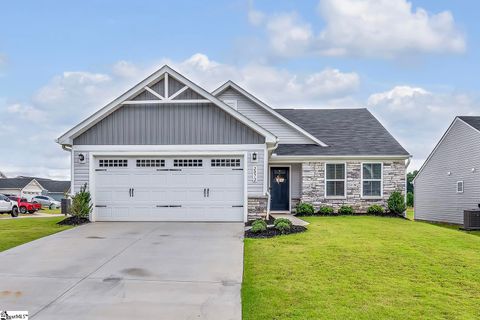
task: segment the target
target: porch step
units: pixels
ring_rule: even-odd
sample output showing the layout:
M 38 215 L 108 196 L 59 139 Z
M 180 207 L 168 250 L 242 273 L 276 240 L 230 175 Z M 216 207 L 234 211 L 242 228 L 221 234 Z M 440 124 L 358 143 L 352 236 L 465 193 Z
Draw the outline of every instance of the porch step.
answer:
M 295 216 L 290 214 L 276 213 L 271 213 L 270 215 L 275 219 L 281 218 L 285 218 L 291 221 L 293 225 L 300 226 L 305 226 L 309 225 L 309 223 Z

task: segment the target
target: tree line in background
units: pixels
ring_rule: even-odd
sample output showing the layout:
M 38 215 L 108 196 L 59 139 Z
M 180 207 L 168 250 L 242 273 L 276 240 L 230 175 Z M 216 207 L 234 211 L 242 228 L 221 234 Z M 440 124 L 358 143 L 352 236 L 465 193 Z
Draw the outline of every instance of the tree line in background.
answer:
M 409 207 L 413 207 L 414 205 L 414 188 L 413 181 L 416 176 L 418 172 L 418 170 L 414 170 L 414 171 L 407 173 L 407 206 Z

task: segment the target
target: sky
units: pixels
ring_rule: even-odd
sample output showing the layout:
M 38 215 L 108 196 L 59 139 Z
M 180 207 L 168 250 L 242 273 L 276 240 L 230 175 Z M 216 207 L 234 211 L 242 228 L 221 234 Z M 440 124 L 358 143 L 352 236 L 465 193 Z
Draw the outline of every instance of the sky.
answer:
M 56 138 L 166 63 L 208 90 L 212 90 L 228 80 L 235 81 L 274 108 L 368 108 L 414 157 L 408 170 L 419 168 L 456 115 L 480 115 L 479 81 L 480 67 L 480 26 L 477 15 L 480 5 L 477 1 L 340 0 L 293 1 L 277 0 L 252 1 L 244 0 L 220 1 L 92 1 L 4 1 L 0 6 L 0 138 L 4 142 L 0 152 L 0 170 L 8 176 L 31 175 L 67 180 L 70 176 L 69 154 L 54 142 Z

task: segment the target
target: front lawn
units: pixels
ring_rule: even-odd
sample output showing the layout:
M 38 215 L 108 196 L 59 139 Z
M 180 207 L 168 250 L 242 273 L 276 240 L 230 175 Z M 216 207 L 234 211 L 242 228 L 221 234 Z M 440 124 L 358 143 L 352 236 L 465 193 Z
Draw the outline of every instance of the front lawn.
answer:
M 33 240 L 71 228 L 70 226 L 60 226 L 56 224 L 65 217 L 54 217 L 52 218 L 30 218 L 16 219 L 0 220 L 0 252 Z
M 43 208 L 37 212 L 49 214 L 61 214 L 61 209 L 59 208 L 50 209 L 48 208 Z
M 398 218 L 386 218 L 367 216 L 343 216 L 339 217 L 312 217 L 306 218 L 310 223 L 308 232 L 269 239 L 245 239 L 245 255 L 244 278 L 242 290 L 243 314 L 245 319 L 480 319 L 480 237 L 462 232 L 425 223 L 410 221 Z

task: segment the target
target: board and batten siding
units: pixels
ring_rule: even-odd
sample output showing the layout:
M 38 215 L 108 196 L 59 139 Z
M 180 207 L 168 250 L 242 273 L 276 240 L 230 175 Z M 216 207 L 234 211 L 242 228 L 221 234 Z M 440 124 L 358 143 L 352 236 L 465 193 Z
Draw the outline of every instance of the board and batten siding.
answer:
M 233 88 L 228 88 L 217 97 L 222 101 L 231 100 L 237 100 L 237 110 L 248 118 L 255 122 L 276 136 L 277 136 L 282 144 L 314 144 L 314 142 L 310 139 L 270 113 Z
M 480 201 L 480 133 L 476 130 L 461 120 L 457 119 L 444 138 L 416 178 L 414 187 L 415 197 L 415 219 L 463 224 L 463 210 L 477 208 Z M 464 181 L 464 193 L 457 193 L 457 181 Z
M 260 196 L 264 196 L 264 165 L 265 149 L 251 149 L 247 150 L 247 195 L 255 197 Z M 89 183 L 89 151 L 73 151 L 74 161 L 73 176 L 74 188 L 73 193 L 78 192 L 85 183 Z M 83 153 L 86 157 L 86 163 L 80 163 L 78 157 L 79 153 Z M 258 162 L 252 162 L 251 157 L 252 152 L 257 152 Z M 253 169 L 255 165 L 257 168 L 257 180 L 253 182 Z M 118 155 L 117 158 L 122 155 Z
M 265 138 L 218 107 L 212 104 L 182 104 L 166 105 L 127 105 L 123 106 L 74 139 L 74 145 L 172 145 L 215 144 L 261 144 L 265 143 Z

